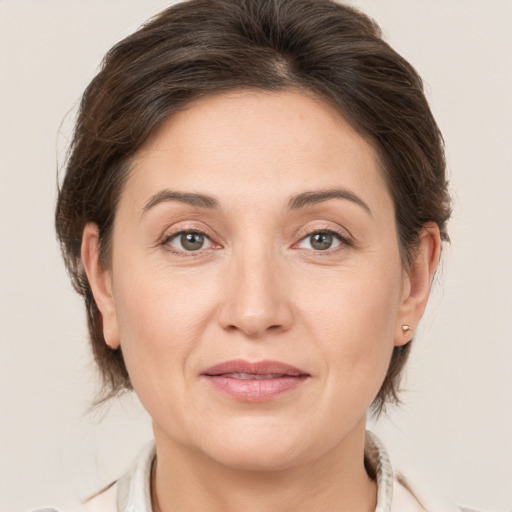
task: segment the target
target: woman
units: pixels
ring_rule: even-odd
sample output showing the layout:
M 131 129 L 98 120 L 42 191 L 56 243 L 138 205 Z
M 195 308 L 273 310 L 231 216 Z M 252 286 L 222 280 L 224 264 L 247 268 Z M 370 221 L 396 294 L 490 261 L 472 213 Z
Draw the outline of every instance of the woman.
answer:
M 410 65 L 382 41 L 378 27 L 360 12 L 326 0 L 194 0 L 169 8 L 111 50 L 84 95 L 56 212 L 57 229 L 67 267 L 86 303 L 93 351 L 105 381 L 105 398 L 132 387 L 152 418 L 155 440 L 126 475 L 85 504 L 86 510 L 180 511 L 185 510 L 274 510 L 393 511 L 424 510 L 424 505 L 399 475 L 394 477 L 383 445 L 365 429 L 368 410 L 380 412 L 387 402 L 397 402 L 400 375 L 426 304 L 450 213 L 441 136 L 422 91 L 422 81 Z

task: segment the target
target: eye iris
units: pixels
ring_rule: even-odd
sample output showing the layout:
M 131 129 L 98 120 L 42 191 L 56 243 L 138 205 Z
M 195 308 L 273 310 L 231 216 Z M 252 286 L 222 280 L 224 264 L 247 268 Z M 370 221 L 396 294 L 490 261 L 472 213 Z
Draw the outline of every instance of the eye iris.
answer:
M 318 233 L 311 235 L 310 239 L 311 245 L 314 249 L 319 250 L 325 250 L 329 249 L 332 245 L 333 241 L 333 235 L 329 233 Z
M 204 236 L 200 233 L 183 233 L 180 238 L 180 241 L 183 248 L 190 251 L 193 251 L 201 249 L 204 243 Z

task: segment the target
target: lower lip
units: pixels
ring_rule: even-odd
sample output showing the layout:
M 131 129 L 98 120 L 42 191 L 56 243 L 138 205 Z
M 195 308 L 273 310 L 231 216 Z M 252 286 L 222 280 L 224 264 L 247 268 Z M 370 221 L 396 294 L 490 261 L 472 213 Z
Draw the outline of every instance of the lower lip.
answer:
M 285 376 L 276 378 L 262 379 L 238 379 L 221 375 L 217 376 L 209 376 L 205 375 L 205 377 L 214 389 L 234 399 L 249 402 L 257 402 L 268 401 L 276 398 L 299 387 L 306 380 L 308 376 Z

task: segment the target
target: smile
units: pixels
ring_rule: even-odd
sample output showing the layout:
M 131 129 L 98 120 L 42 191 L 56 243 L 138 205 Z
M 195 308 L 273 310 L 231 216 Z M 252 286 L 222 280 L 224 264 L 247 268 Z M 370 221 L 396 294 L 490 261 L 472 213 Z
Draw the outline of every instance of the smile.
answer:
M 206 369 L 201 375 L 206 379 L 214 390 L 237 401 L 253 402 L 268 401 L 299 388 L 310 375 L 306 372 L 287 364 L 275 361 L 264 361 L 253 363 L 242 360 L 233 360 L 224 362 Z
M 224 377 L 227 377 L 237 379 L 245 380 L 252 379 L 257 380 L 272 379 L 279 378 L 287 376 L 283 374 L 266 374 L 258 375 L 260 374 L 237 373 L 232 373 L 230 374 L 224 374 Z

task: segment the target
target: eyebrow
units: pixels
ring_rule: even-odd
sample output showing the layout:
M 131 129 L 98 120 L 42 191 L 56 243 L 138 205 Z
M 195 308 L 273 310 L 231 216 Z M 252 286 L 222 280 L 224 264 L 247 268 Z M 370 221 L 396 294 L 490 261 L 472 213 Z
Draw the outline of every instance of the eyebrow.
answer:
M 329 190 L 310 191 L 304 192 L 291 197 L 288 203 L 288 208 L 294 210 L 306 208 L 331 199 L 343 199 L 351 201 L 360 206 L 372 216 L 371 210 L 367 204 L 355 194 L 345 189 L 327 189 Z M 150 209 L 163 202 L 174 201 L 180 202 L 194 206 L 210 209 L 219 209 L 219 204 L 218 200 L 211 196 L 203 194 L 180 192 L 166 189 L 158 192 L 151 197 L 142 209 L 142 214 L 146 213 Z
M 217 200 L 211 196 L 195 193 L 189 193 L 173 191 L 166 189 L 158 192 L 151 197 L 142 209 L 142 214 L 146 213 L 150 209 L 163 202 L 174 201 L 180 202 L 194 206 L 211 209 L 215 209 L 219 207 L 219 204 Z
M 327 189 L 329 190 L 324 190 L 305 192 L 292 197 L 289 201 L 288 205 L 289 209 L 295 210 L 312 206 L 331 199 L 343 199 L 351 201 L 366 210 L 368 214 L 372 215 L 371 209 L 363 200 L 353 193 L 345 189 Z

